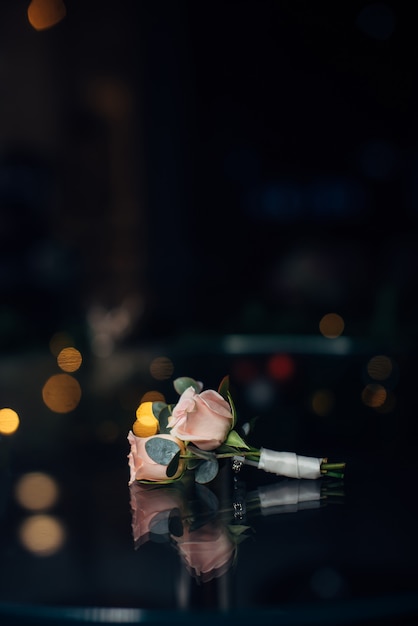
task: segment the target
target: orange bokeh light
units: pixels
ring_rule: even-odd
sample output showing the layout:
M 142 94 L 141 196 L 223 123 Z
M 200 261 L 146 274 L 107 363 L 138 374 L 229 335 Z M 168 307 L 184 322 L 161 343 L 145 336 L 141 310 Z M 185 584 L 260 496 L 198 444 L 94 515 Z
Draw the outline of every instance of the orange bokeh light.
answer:
M 50 28 L 60 22 L 66 15 L 66 7 L 63 0 L 32 0 L 27 10 L 27 14 L 29 22 L 34 29 L 39 31 Z
M 42 397 L 47 407 L 51 410 L 57 413 L 68 413 L 75 409 L 78 405 L 81 398 L 81 388 L 77 380 L 69 374 L 64 373 L 62 374 L 56 374 L 50 377 L 45 384 L 42 390 Z

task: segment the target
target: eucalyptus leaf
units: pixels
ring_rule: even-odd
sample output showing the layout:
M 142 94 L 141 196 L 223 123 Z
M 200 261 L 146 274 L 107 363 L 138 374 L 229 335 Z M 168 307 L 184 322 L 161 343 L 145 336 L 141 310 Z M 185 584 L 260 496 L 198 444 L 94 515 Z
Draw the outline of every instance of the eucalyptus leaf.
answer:
M 160 437 L 157 435 L 146 441 L 145 446 L 146 451 L 149 457 L 155 462 L 162 465 L 168 465 L 176 454 L 181 450 L 177 443 L 171 440 Z
M 165 402 L 160 401 L 156 401 L 152 403 L 152 411 L 154 415 L 157 419 L 159 419 L 159 415 L 162 409 L 163 409 L 168 406 L 167 405 Z
M 190 387 L 193 387 L 197 394 L 202 390 L 202 384 L 190 377 L 179 377 L 173 381 L 174 388 L 180 396 L 184 391 Z
M 180 448 L 169 463 L 167 467 L 166 473 L 167 477 L 171 478 L 175 475 L 177 471 L 179 466 L 180 456 L 181 451 Z
M 219 464 L 217 460 L 213 460 L 207 461 L 202 461 L 195 471 L 195 480 L 197 483 L 204 484 L 211 482 L 215 478 L 218 473 L 219 469 Z
M 166 405 L 160 410 L 158 418 L 159 422 L 159 430 L 161 434 L 167 434 L 170 432 L 170 428 L 168 426 L 168 421 L 172 413 L 171 407 L 170 405 Z

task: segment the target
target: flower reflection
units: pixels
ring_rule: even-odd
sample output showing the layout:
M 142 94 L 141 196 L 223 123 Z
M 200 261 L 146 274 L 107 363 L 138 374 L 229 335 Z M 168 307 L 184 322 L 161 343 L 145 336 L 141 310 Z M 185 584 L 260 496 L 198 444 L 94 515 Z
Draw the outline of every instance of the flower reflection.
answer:
M 236 543 L 228 529 L 220 520 L 215 520 L 207 523 L 200 528 L 194 529 L 189 526 L 184 527 L 184 531 L 182 535 L 175 538 L 178 550 L 185 564 L 187 569 L 191 575 L 202 582 L 207 582 L 213 579 L 222 576 L 230 567 L 234 559 L 236 551 Z
M 132 517 L 132 532 L 135 550 L 148 541 L 168 544 L 176 549 L 188 573 L 200 583 L 205 583 L 226 573 L 236 558 L 238 544 L 253 534 L 248 519 L 254 515 L 274 515 L 316 508 L 343 495 L 339 481 L 324 486 L 318 481 L 284 479 L 276 483 L 261 486 L 250 492 L 246 492 L 246 486 L 235 477 L 230 502 L 222 506 L 215 492 L 207 486 L 183 481 L 166 485 L 152 485 L 135 482 L 130 485 L 130 505 Z
M 130 501 L 132 516 L 132 533 L 136 550 L 148 541 L 170 543 L 178 552 L 186 568 L 193 577 L 202 582 L 207 582 L 222 575 L 229 569 L 236 551 L 236 542 L 228 524 L 221 519 L 218 499 L 212 491 L 203 485 L 193 485 L 192 489 L 188 489 L 183 483 L 177 484 L 151 486 L 134 483 L 130 487 Z

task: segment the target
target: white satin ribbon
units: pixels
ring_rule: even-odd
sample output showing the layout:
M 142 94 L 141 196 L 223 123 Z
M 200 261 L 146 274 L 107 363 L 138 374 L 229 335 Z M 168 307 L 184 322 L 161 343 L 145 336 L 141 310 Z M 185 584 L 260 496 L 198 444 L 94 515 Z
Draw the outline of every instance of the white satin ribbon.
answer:
M 319 458 L 302 456 L 287 452 L 279 452 L 271 450 L 265 448 L 261 448 L 258 466 L 259 469 L 278 475 L 285 476 L 292 478 L 299 478 L 316 479 L 321 476 L 320 467 L 323 459 Z

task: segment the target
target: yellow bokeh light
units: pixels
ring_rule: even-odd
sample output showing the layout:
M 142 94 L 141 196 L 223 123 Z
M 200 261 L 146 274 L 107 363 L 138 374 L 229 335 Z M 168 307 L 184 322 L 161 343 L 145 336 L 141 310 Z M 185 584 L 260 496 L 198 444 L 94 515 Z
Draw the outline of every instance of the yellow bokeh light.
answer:
M 385 403 L 387 396 L 387 391 L 382 385 L 378 384 L 369 384 L 362 390 L 362 400 L 365 405 L 374 408 L 381 407 Z
M 17 502 L 23 507 L 32 511 L 38 511 L 45 510 L 53 506 L 57 502 L 59 491 L 58 486 L 55 480 L 47 474 L 40 472 L 30 472 L 22 476 L 16 484 L 14 492 Z
M 335 313 L 328 313 L 322 317 L 319 324 L 319 328 L 322 335 L 327 338 L 336 338 L 340 336 L 344 330 L 345 325 L 343 318 L 339 315 Z
M 140 401 L 141 403 L 146 402 L 156 402 L 158 401 L 165 402 L 165 398 L 163 394 L 160 392 L 152 390 L 145 393 L 142 397 Z
M 63 0 L 32 0 L 27 10 L 28 21 L 35 30 L 45 30 L 59 23 L 66 15 L 66 7 Z
M 332 410 L 334 406 L 334 395 L 331 391 L 327 390 L 318 390 L 313 394 L 311 402 L 312 406 L 312 410 L 319 416 L 325 416 L 329 414 Z
M 0 410 L 0 434 L 6 435 L 10 435 L 14 433 L 18 429 L 20 422 L 17 412 L 10 408 L 4 408 Z
M 18 532 L 20 541 L 27 550 L 38 556 L 49 556 L 57 552 L 63 545 L 66 538 L 66 534 L 62 523 L 54 517 L 46 514 L 34 514 L 25 519 L 21 525 Z
M 150 366 L 150 372 L 153 377 L 158 380 L 165 380 L 169 379 L 172 375 L 174 370 L 174 365 L 170 358 L 162 356 L 163 357 L 158 357 L 153 360 Z
M 69 374 L 56 374 L 50 377 L 45 384 L 42 390 L 42 397 L 47 407 L 51 410 L 58 413 L 67 413 L 75 409 L 78 405 L 81 398 L 81 388 L 77 380 Z
M 392 360 L 388 357 L 384 355 L 376 355 L 370 359 L 367 365 L 367 371 L 370 377 L 376 380 L 386 380 L 391 375 L 393 367 Z
M 72 372 L 76 371 L 80 368 L 82 361 L 82 356 L 80 352 L 76 348 L 72 347 L 67 347 L 62 349 L 59 353 L 57 357 L 57 361 L 58 365 L 63 371 L 68 372 Z

